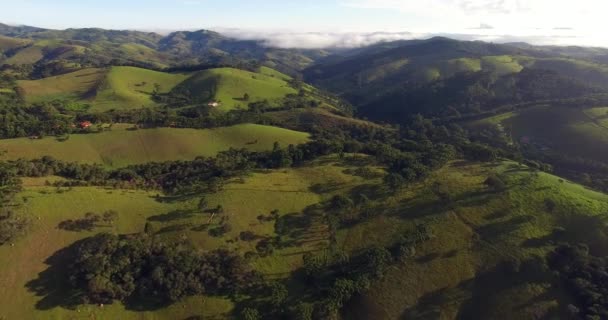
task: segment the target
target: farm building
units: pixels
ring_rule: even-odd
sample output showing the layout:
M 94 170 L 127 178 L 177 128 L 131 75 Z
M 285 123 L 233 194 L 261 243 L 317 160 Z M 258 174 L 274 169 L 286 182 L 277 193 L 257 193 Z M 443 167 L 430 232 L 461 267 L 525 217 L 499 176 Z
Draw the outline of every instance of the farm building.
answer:
M 78 124 L 78 125 L 81 129 L 85 129 L 91 127 L 92 125 L 93 124 L 89 121 L 83 121 Z

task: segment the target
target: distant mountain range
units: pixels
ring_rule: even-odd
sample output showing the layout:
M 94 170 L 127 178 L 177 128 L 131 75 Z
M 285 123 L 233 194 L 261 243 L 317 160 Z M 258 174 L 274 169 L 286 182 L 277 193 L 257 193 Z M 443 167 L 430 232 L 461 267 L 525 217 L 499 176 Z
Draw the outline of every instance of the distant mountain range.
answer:
M 608 49 L 577 47 L 535 46 L 524 43 L 495 44 L 478 41 L 461 41 L 440 37 L 423 40 L 403 40 L 350 49 L 286 49 L 269 47 L 262 41 L 235 39 L 210 30 L 172 32 L 166 36 L 151 32 L 107 30 L 94 28 L 54 30 L 25 26 L 12 26 L 0 24 L 0 64 L 4 70 L 20 79 L 34 79 L 63 74 L 90 67 L 103 67 L 125 65 L 165 71 L 227 66 L 250 70 L 263 65 L 303 79 L 330 92 L 340 95 L 358 108 L 360 115 L 374 119 L 397 121 L 410 114 L 421 112 L 429 115 L 464 114 L 490 110 L 506 104 L 514 104 L 541 99 L 585 96 L 608 90 Z
M 26 26 L 11 26 L 0 23 L 0 54 L 0 63 L 10 65 L 36 65 L 39 70 L 49 65 L 54 66 L 42 74 L 47 75 L 69 72 L 82 67 L 96 67 L 112 65 L 133 65 L 157 69 L 169 67 L 199 65 L 203 64 L 234 65 L 256 61 L 267 66 L 292 74 L 313 64 L 317 59 L 328 56 L 330 52 L 326 50 L 309 50 L 269 48 L 259 41 L 239 40 L 230 38 L 215 32 L 206 30 L 173 32 L 165 36 L 149 32 L 119 30 L 108 30 L 92 28 L 59 30 L 52 30 Z M 22 40 L 16 45 L 14 38 Z

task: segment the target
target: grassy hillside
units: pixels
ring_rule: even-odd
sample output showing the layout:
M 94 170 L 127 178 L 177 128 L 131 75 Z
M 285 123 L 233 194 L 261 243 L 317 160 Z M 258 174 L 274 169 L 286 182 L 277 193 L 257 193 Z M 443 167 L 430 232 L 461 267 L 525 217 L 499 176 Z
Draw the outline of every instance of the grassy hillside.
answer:
M 200 298 L 187 300 L 170 308 L 158 311 L 138 312 L 134 310 L 127 310 L 119 304 L 110 305 L 101 307 L 97 305 L 81 306 L 74 311 L 60 306 L 61 296 L 50 292 L 39 291 L 51 282 L 61 286 L 66 284 L 56 283 L 58 271 L 48 271 L 49 264 L 61 263 L 60 250 L 78 240 L 102 231 L 110 232 L 131 233 L 141 231 L 148 217 L 184 208 L 188 204 L 178 203 L 161 203 L 154 200 L 152 193 L 137 191 L 105 190 L 100 188 L 77 188 L 68 192 L 58 193 L 53 188 L 41 187 L 31 187 L 20 195 L 28 201 L 23 205 L 21 214 L 30 216 L 34 223 L 27 237 L 21 239 L 13 246 L 4 246 L 0 248 L 1 271 L 0 283 L 15 289 L 0 293 L 0 317 L 8 319 L 20 318 L 37 319 L 68 319 L 78 317 L 125 319 L 167 319 L 175 317 L 186 318 L 193 315 L 204 314 L 220 315 L 231 310 L 233 304 L 225 299 L 211 298 Z M 74 232 L 58 229 L 57 225 L 64 220 L 81 218 L 88 211 L 102 212 L 106 210 L 115 210 L 119 212 L 119 218 L 113 226 L 99 228 L 93 232 Z
M 544 173 L 535 173 L 513 163 L 508 162 L 491 166 L 456 163 L 437 172 L 427 181 L 385 201 L 388 213 L 342 232 L 339 241 L 349 251 L 376 244 L 386 245 L 398 239 L 399 235 L 421 223 L 428 223 L 434 234 L 433 238 L 417 247 L 415 257 L 394 266 L 381 281 L 374 284 L 368 292 L 351 302 L 345 309 L 347 319 L 415 319 L 419 318 L 448 319 L 460 318 L 473 319 L 527 319 L 535 315 L 553 314 L 557 310 L 558 301 L 567 305 L 569 297 L 546 278 L 546 274 L 534 272 L 536 257 L 541 259 L 561 240 L 587 243 L 601 255 L 608 253 L 602 223 L 595 224 L 605 219 L 608 197 Z M 488 189 L 483 183 L 486 177 L 497 173 L 507 184 L 506 191 L 496 192 Z M 449 203 L 441 203 L 429 189 L 439 183 L 453 197 Z M 522 265 L 513 271 L 503 265 L 508 265 L 520 261 Z
M 3 51 L 18 48 L 25 46 L 31 42 L 29 40 L 14 38 L 2 36 L 0 36 L 0 50 Z
M 106 75 L 106 69 L 90 68 L 63 75 L 46 78 L 38 80 L 26 80 L 18 81 L 18 86 L 22 89 L 25 96 L 25 100 L 30 103 L 47 101 L 56 99 L 60 99 L 80 101 L 84 101 L 88 98 L 93 98 L 99 85 L 103 80 Z
M 81 70 L 63 75 L 46 78 L 39 80 L 29 80 L 19 81 L 18 85 L 24 90 L 26 101 L 31 102 L 39 102 L 57 99 L 62 99 L 91 104 L 94 111 L 105 111 L 113 108 L 120 109 L 129 109 L 145 107 L 155 105 L 151 98 L 155 85 L 159 86 L 159 93 L 166 93 L 178 84 L 188 78 L 188 74 L 173 74 L 132 67 L 113 67 L 109 69 L 99 69 L 93 68 Z
M 7 64 L 17 65 L 28 64 L 34 64 L 42 59 L 43 57 L 42 47 L 37 46 L 33 45 L 35 46 L 30 46 L 20 50 L 12 56 L 7 59 L 3 62 Z
M 126 130 L 124 126 L 118 126 L 111 131 L 94 134 L 73 135 L 66 141 L 61 142 L 50 136 L 41 140 L 31 140 L 27 138 L 0 140 L 0 150 L 8 152 L 1 158 L 6 159 L 26 158 L 31 159 L 49 155 L 61 160 L 103 164 L 110 167 L 119 167 L 128 165 L 153 161 L 190 160 L 198 156 L 211 156 L 230 148 L 246 148 L 252 150 L 271 150 L 275 140 L 282 145 L 305 143 L 308 139 L 308 134 L 275 127 L 248 124 L 229 127 L 204 130 L 167 128 L 149 129 L 132 131 Z
M 296 90 L 290 87 L 285 80 L 287 77 L 277 72 L 269 72 L 268 69 L 263 69 L 261 74 L 232 68 L 219 68 L 206 70 L 197 73 L 176 87 L 174 91 L 179 93 L 191 95 L 194 101 L 201 102 L 206 102 L 214 100 L 221 103 L 218 109 L 226 111 L 238 108 L 246 108 L 249 102 L 267 100 L 272 104 L 277 102 L 288 94 L 292 94 L 297 93 Z M 243 98 L 246 93 L 250 96 L 249 101 L 244 101 Z
M 258 240 L 250 241 L 237 240 L 241 231 L 250 231 L 260 237 L 275 236 L 273 222 L 259 221 L 258 216 L 269 215 L 270 211 L 277 209 L 281 217 L 301 218 L 305 208 L 332 194 L 324 196 L 310 191 L 314 185 L 331 183 L 336 193 L 343 192 L 363 183 L 364 179 L 343 173 L 350 167 L 336 162 L 337 158 L 329 157 L 308 167 L 256 173 L 248 177 L 242 182 L 231 183 L 218 193 L 208 196 L 210 208 L 220 203 L 225 209 L 224 216 L 231 222 L 233 231 L 221 238 L 211 236 L 208 231 L 220 224 L 217 216 L 205 230 L 199 226 L 209 222 L 210 214 L 200 212 L 196 207 L 198 199 L 163 202 L 156 201 L 153 193 L 85 187 L 79 187 L 68 190 L 42 186 L 45 179 L 27 179 L 27 189 L 18 197 L 23 200 L 19 208 L 19 214 L 31 217 L 34 224 L 26 236 L 15 242 L 13 246 L 0 246 L 0 283 L 15 290 L 5 290 L 0 293 L 0 317 L 38 319 L 67 319 L 83 316 L 94 318 L 131 319 L 184 319 L 195 316 L 223 319 L 234 318 L 229 315 L 235 304 L 226 298 L 195 297 L 158 310 L 139 310 L 127 309 L 119 303 L 101 307 L 97 305 L 85 305 L 72 309 L 61 307 L 66 298 L 50 288 L 59 288 L 63 285 L 57 276 L 65 267 L 61 249 L 78 240 L 103 231 L 125 233 L 141 232 L 147 222 L 154 229 L 159 237 L 167 239 L 190 238 L 199 248 L 208 249 L 223 247 L 237 250 L 242 254 L 254 250 Z M 325 249 L 327 245 L 327 233 L 323 224 L 312 216 L 312 227 L 297 237 L 304 244 L 297 247 L 279 248 L 271 255 L 254 259 L 253 266 L 269 279 L 286 277 L 302 263 L 302 255 L 306 252 L 314 252 Z M 119 215 L 115 225 L 98 227 L 92 232 L 75 232 L 58 229 L 57 225 L 64 220 L 81 218 L 86 211 L 101 212 L 115 209 Z
M 209 208 L 221 204 L 225 212 L 211 220 L 212 215 L 197 209 L 198 198 L 173 199 L 157 202 L 152 193 L 84 187 L 61 189 L 43 186 L 43 181 L 50 178 L 26 179 L 26 190 L 19 195 L 18 213 L 32 218 L 33 225 L 29 233 L 9 246 L 0 247 L 0 281 L 15 289 L 0 292 L 0 316 L 12 318 L 17 315 L 32 319 L 69 318 L 81 315 L 98 318 L 145 319 L 177 319 L 199 316 L 221 319 L 231 318 L 240 301 L 226 298 L 193 297 L 163 309 L 136 311 L 117 303 L 103 307 L 91 305 L 70 309 L 61 307 L 67 299 L 55 290 L 63 285 L 57 276 L 65 267 L 59 250 L 75 241 L 102 231 L 129 233 L 142 231 L 144 224 L 163 240 L 191 239 L 197 247 L 207 250 L 222 247 L 242 253 L 255 252 L 260 240 L 277 237 L 277 223 L 260 219 L 275 209 L 290 232 L 281 236 L 283 244 L 268 255 L 254 254 L 249 262 L 268 279 L 287 279 L 302 265 L 302 258 L 305 253 L 321 254 L 327 251 L 330 241 L 327 222 L 314 204 L 331 199 L 335 195 L 368 195 L 373 213 L 361 221 L 340 226 L 336 240 L 337 247 L 354 256 L 363 249 L 378 245 L 389 246 L 422 224 L 430 228 L 432 237 L 416 246 L 414 256 L 392 266 L 385 276 L 345 308 L 345 319 L 457 318 L 527 319 L 535 315 L 550 315 L 558 305 L 567 305 L 569 298 L 559 287 L 553 287 L 538 264 L 558 241 L 584 242 L 597 254 L 608 254 L 603 221 L 608 205 L 608 197 L 546 173 L 536 172 L 512 162 L 481 164 L 456 161 L 435 172 L 425 181 L 408 186 L 394 195 L 384 192 L 379 178 L 362 177 L 355 174 L 357 168 L 377 169 L 362 156 L 347 155 L 342 160 L 336 156 L 324 157 L 304 167 L 256 172 L 241 180 L 235 179 L 220 192 L 206 196 Z M 96 227 L 95 232 L 58 230 L 57 225 L 67 219 L 78 219 L 87 211 L 100 212 L 111 209 L 119 212 L 116 224 Z M 300 295 L 303 284 L 296 277 L 287 282 L 291 299 L 306 299 Z M 505 190 L 492 190 L 483 183 L 491 175 L 498 175 L 505 183 Z M 211 233 L 222 221 L 230 223 L 231 229 L 220 238 Z M 434 191 L 438 185 L 451 196 L 440 200 Z M 242 231 L 248 231 L 256 236 L 254 240 L 242 240 Z
M 94 110 L 103 111 L 114 108 L 119 109 L 131 109 L 151 106 L 156 104 L 151 99 L 151 95 L 157 84 L 159 89 L 157 93 L 167 93 L 177 85 L 188 78 L 189 74 L 173 74 L 132 67 L 112 67 L 107 74 L 93 101 Z
M 240 107 L 245 109 L 250 102 L 267 100 L 274 106 L 288 94 L 298 93 L 287 82 L 290 77 L 272 69 L 264 67 L 257 73 L 231 68 L 208 69 L 194 74 L 184 73 L 168 73 L 133 67 L 112 67 L 108 69 L 99 69 L 91 68 L 39 80 L 25 80 L 17 82 L 25 94 L 26 101 L 31 103 L 62 99 L 90 104 L 93 111 L 106 111 L 112 109 L 133 109 L 157 105 L 152 99 L 152 94 L 157 85 L 159 95 L 173 92 L 188 96 L 196 103 L 205 103 L 211 101 L 220 101 L 219 110 L 227 111 Z M 247 102 L 243 98 L 246 92 L 250 97 Z

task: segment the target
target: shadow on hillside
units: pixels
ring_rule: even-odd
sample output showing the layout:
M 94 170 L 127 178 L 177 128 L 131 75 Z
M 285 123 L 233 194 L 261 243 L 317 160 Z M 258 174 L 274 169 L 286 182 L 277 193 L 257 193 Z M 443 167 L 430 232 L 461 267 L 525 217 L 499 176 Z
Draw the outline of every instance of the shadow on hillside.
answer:
M 496 303 L 504 299 L 508 299 L 509 290 L 522 284 L 537 283 L 551 283 L 552 277 L 542 258 L 535 258 L 522 262 L 505 261 L 485 272 L 477 274 L 475 278 L 463 281 L 457 286 L 449 288 L 443 288 L 420 297 L 417 304 L 405 310 L 401 315 L 400 319 L 440 319 L 442 311 L 446 306 L 460 305 L 456 319 L 492 319 L 498 316 L 493 312 L 505 312 L 505 314 L 521 311 L 525 308 L 531 307 L 547 301 L 553 301 L 558 298 L 550 292 L 540 294 L 523 303 L 513 306 L 513 310 L 504 310 L 496 307 Z M 544 315 L 543 320 L 554 314 L 555 310 L 549 310 L 548 314 Z
M 496 222 L 481 226 L 475 230 L 484 240 L 500 238 L 502 236 L 513 232 L 521 228 L 521 225 L 534 221 L 535 217 L 531 215 L 523 215 L 514 217 L 506 221 Z
M 190 193 L 188 194 L 164 195 L 162 196 L 159 194 L 150 197 L 161 203 L 171 203 L 182 202 L 190 200 L 197 198 L 200 198 L 201 194 L 202 193 Z
M 157 222 L 169 222 L 177 220 L 182 220 L 191 218 L 195 216 L 195 212 L 191 210 L 176 210 L 164 214 L 152 216 L 147 219 L 148 221 Z
M 372 200 L 378 200 L 389 197 L 389 192 L 384 188 L 380 185 L 376 184 L 363 184 L 354 187 L 349 191 L 351 199 L 357 199 L 363 195 Z
M 334 192 L 343 188 L 344 188 L 345 184 L 340 182 L 334 181 L 329 181 L 331 182 L 323 183 L 318 183 L 313 185 L 309 187 L 309 191 L 320 195 L 328 193 Z
M 39 273 L 37 278 L 26 283 L 25 287 L 31 292 L 41 299 L 36 303 L 35 308 L 39 310 L 49 310 L 58 307 L 69 309 L 75 309 L 79 304 L 81 297 L 78 293 L 71 285 L 68 280 L 70 275 L 67 266 L 68 262 L 73 260 L 77 246 L 85 240 L 81 240 L 73 244 L 54 253 L 52 256 L 45 260 L 45 264 L 49 266 L 47 269 Z
M 501 308 L 496 308 L 496 303 L 500 303 L 500 300 L 507 299 L 509 294 L 514 294 L 508 290 L 523 284 L 540 283 L 551 283 L 553 279 L 550 271 L 549 271 L 543 258 L 537 257 L 522 262 L 506 261 L 487 271 L 477 275 L 474 279 L 461 283 L 459 289 L 470 292 L 470 296 L 461 305 L 456 319 L 486 319 L 497 318 L 495 312 L 505 312 L 506 314 L 519 311 L 529 305 L 531 306 L 557 299 L 553 294 L 541 294 L 533 297 L 525 303 L 513 306 L 513 310 L 504 310 Z M 548 315 L 544 315 L 543 320 Z

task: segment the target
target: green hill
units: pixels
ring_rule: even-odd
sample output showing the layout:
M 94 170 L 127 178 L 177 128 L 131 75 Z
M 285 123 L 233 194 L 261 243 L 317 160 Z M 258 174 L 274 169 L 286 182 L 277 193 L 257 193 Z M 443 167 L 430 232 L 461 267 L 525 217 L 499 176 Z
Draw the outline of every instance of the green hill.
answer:
M 94 97 L 99 86 L 103 82 L 107 72 L 105 69 L 94 68 L 90 68 L 63 75 L 46 78 L 38 80 L 22 80 L 17 83 L 22 90 L 26 101 L 30 103 L 49 101 L 57 99 L 62 100 L 78 101 L 82 102 Z
M 118 167 L 155 161 L 184 160 L 191 160 L 198 156 L 215 156 L 218 152 L 234 148 L 239 149 L 244 148 L 261 151 L 272 149 L 274 142 L 278 142 L 283 145 L 306 143 L 308 139 L 307 133 L 267 126 L 248 124 L 205 130 L 168 128 L 132 130 L 126 130 L 124 126 L 118 126 L 111 131 L 93 134 L 83 134 L 71 135 L 67 141 L 59 141 L 51 136 L 37 141 L 25 138 L 0 140 L 0 150 L 7 152 L 0 159 L 16 159 L 20 158 L 33 159 L 48 155 L 60 160 L 87 163 L 97 163 L 112 167 Z
M 542 271 L 544 256 L 560 241 L 583 242 L 598 250 L 598 255 L 607 254 L 603 224 L 593 225 L 605 219 L 607 196 L 547 174 L 533 172 L 509 162 L 492 166 L 471 164 L 459 164 L 439 170 L 429 180 L 391 200 L 385 200 L 391 214 L 378 217 L 342 232 L 338 242 L 347 250 L 356 250 L 377 244 L 386 245 L 397 239 L 406 230 L 413 230 L 417 224 L 428 223 L 434 236 L 416 248 L 414 256 L 396 265 L 366 293 L 356 298 L 345 307 L 344 317 L 349 319 L 456 318 L 479 319 L 526 319 L 538 314 L 551 315 L 560 312 L 557 307 L 570 304 L 570 296 L 559 287 L 553 286 L 547 271 Z M 494 192 L 482 184 L 487 176 L 497 174 L 507 183 L 506 191 Z M 452 196 L 448 203 L 441 204 L 429 189 L 440 184 Z
M 151 98 L 153 92 L 158 85 L 158 93 L 167 93 L 180 83 L 187 79 L 190 75 L 183 73 L 174 74 L 172 73 L 166 73 L 133 67 L 111 67 L 102 84 L 100 85 L 92 102 L 95 111 L 103 111 L 111 109 L 133 109 L 152 106 L 157 104 Z
M 179 85 L 174 88 L 173 93 L 188 95 L 192 97 L 193 102 L 197 102 L 201 103 L 211 101 L 216 101 L 220 102 L 219 109 L 226 111 L 238 108 L 245 108 L 249 102 L 267 100 L 273 105 L 276 105 L 279 100 L 289 94 L 294 94 L 298 92 L 287 84 L 286 80 L 288 77 L 277 72 L 269 72 L 267 68 L 261 73 L 257 73 L 231 68 L 219 68 L 200 71 Z M 244 101 L 243 97 L 246 93 L 250 96 L 249 101 Z
M 222 68 L 210 69 L 193 73 L 168 73 L 133 67 L 112 67 L 108 69 L 92 68 L 37 80 L 22 80 L 18 82 L 27 102 L 31 103 L 49 101 L 57 99 L 77 102 L 90 105 L 92 111 L 106 111 L 112 109 L 135 109 L 159 105 L 152 98 L 153 92 L 157 89 L 159 94 L 175 94 L 187 96 L 192 103 L 206 103 L 212 101 L 219 101 L 220 105 L 217 109 L 227 111 L 237 108 L 246 108 L 250 102 L 268 100 L 271 106 L 276 106 L 286 95 L 298 93 L 288 83 L 290 77 L 272 69 L 263 67 L 260 72 L 253 72 L 231 68 Z M 245 102 L 243 98 L 247 92 L 249 100 Z

